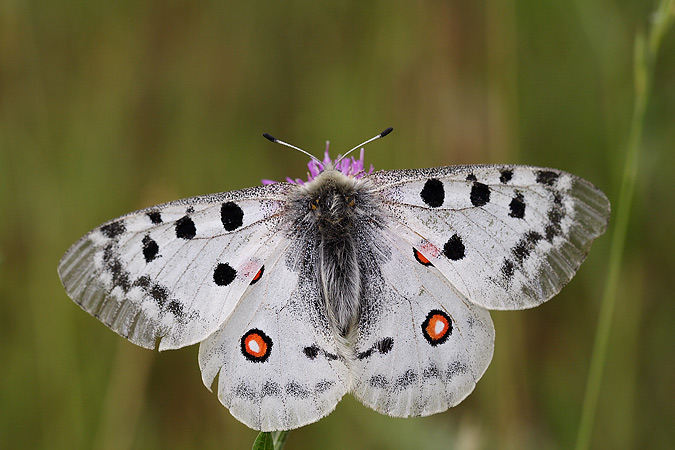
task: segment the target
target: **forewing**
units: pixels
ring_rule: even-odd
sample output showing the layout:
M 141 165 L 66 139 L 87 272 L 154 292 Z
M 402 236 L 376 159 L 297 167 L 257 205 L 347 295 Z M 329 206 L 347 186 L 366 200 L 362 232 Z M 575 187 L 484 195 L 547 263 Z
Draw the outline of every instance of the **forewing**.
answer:
M 218 397 L 234 417 L 252 428 L 264 431 L 293 429 L 316 421 L 331 412 L 348 389 L 348 374 L 344 359 L 331 332 L 320 296 L 315 264 L 316 252 L 306 248 L 299 248 L 288 240 L 287 247 L 276 249 L 274 260 L 267 263 L 260 279 L 246 291 L 240 303 L 222 327 L 200 345 L 199 359 L 204 383 L 210 388 L 218 374 Z
M 364 261 L 361 265 L 370 267 L 364 274 L 364 291 L 359 333 L 355 343 L 355 358 L 352 363 L 354 395 L 366 405 L 381 413 L 397 417 L 424 416 L 441 412 L 459 403 L 472 391 L 489 364 L 493 354 L 494 328 L 488 311 L 470 302 L 452 286 L 438 270 L 416 257 L 412 245 L 385 229 L 387 233 L 378 241 L 390 250 L 374 263 Z
M 164 349 L 177 348 L 201 341 L 214 331 L 232 311 L 251 281 L 281 238 L 278 230 L 286 196 L 292 185 L 281 183 L 273 185 L 180 200 L 135 212 L 109 222 L 90 232 L 72 246 L 61 259 L 58 272 L 68 295 L 84 309 L 122 336 L 143 347 Z
M 593 240 L 605 231 L 610 213 L 609 202 L 603 193 L 588 182 L 568 173 L 552 169 L 523 166 L 483 166 L 455 166 L 431 169 L 376 172 L 369 177 L 387 210 L 400 225 L 398 232 L 437 267 L 458 291 L 472 302 L 490 309 L 519 309 L 533 307 L 551 298 L 570 280 L 587 255 Z

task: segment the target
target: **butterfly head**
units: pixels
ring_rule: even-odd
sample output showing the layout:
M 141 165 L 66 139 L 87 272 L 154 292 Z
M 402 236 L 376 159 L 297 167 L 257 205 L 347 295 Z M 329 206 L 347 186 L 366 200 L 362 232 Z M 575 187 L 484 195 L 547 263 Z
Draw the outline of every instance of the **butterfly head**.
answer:
M 337 231 L 350 227 L 357 212 L 357 209 L 361 207 L 361 199 L 363 192 L 363 184 L 355 176 L 347 175 L 338 169 L 327 167 L 308 182 L 303 185 L 301 197 L 305 203 L 307 211 L 320 229 L 333 229 Z

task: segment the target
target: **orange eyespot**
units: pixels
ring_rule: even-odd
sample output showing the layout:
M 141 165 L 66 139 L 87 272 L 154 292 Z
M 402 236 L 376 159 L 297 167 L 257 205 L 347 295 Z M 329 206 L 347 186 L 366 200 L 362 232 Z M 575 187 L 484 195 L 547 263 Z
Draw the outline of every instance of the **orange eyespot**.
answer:
M 448 315 L 444 312 L 439 310 L 432 310 L 428 315 L 422 326 L 423 335 L 429 344 L 433 346 L 439 345 L 446 341 L 448 337 L 452 334 L 452 321 Z
M 261 336 L 256 334 L 253 334 L 248 336 L 245 340 L 245 344 L 246 352 L 252 356 L 259 358 L 263 356 L 267 351 L 267 346 Z
M 242 337 L 241 344 L 241 350 L 244 357 L 253 362 L 264 362 L 269 356 L 271 351 L 272 343 L 271 339 L 263 332 L 257 329 L 251 329 Z
M 416 249 L 413 248 L 415 259 L 421 264 L 427 266 L 432 266 L 433 264 L 424 256 Z
M 250 284 L 251 285 L 255 284 L 262 276 L 264 272 L 264 266 L 261 266 L 261 267 L 251 281 Z
M 431 319 L 429 323 L 426 328 L 427 333 L 433 340 L 437 340 L 441 338 L 446 334 L 449 327 L 448 321 L 443 317 L 439 315 L 434 315 Z

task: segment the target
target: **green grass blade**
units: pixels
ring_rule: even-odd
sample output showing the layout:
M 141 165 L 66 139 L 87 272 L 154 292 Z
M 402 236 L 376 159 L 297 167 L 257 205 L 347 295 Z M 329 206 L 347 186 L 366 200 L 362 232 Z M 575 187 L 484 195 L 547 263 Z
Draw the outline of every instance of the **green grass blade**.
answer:
M 597 406 L 616 301 L 616 296 L 623 258 L 623 254 L 639 165 L 640 148 L 646 108 L 649 96 L 655 63 L 662 38 L 672 24 L 675 16 L 675 5 L 673 0 L 661 0 L 652 20 L 652 25 L 646 38 L 642 32 L 636 36 L 634 51 L 635 102 L 628 143 L 626 159 L 616 211 L 615 222 L 610 251 L 608 275 L 603 295 L 585 394 L 576 446 L 576 450 L 586 450 L 590 447 Z
M 273 437 L 272 439 L 271 433 L 267 432 L 260 432 L 256 438 L 252 447 L 252 450 L 274 450 Z

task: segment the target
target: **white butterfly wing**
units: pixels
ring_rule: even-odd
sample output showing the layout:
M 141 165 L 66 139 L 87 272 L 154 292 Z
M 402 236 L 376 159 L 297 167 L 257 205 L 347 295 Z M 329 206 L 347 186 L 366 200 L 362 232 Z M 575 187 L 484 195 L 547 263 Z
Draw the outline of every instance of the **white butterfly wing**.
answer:
M 87 234 L 70 248 L 59 262 L 58 273 L 69 296 L 88 312 L 103 322 L 116 332 L 136 344 L 148 348 L 159 346 L 160 350 L 181 347 L 201 341 L 218 328 L 234 308 L 242 295 L 281 237 L 277 232 L 287 192 L 293 186 L 280 183 L 272 185 L 175 201 L 129 214 L 107 223 Z
M 610 209 L 609 202 L 602 192 L 586 181 L 568 173 L 552 169 L 523 166 L 480 166 L 456 166 L 416 170 L 384 171 L 374 173 L 368 178 L 376 187 L 386 208 L 401 225 L 400 233 L 440 270 L 454 287 L 472 302 L 490 309 L 519 309 L 533 307 L 551 298 L 571 279 L 589 251 L 592 241 L 606 230 Z
M 258 281 L 246 291 L 240 303 L 222 327 L 200 345 L 199 359 L 204 383 L 209 389 L 218 374 L 218 397 L 234 417 L 252 428 L 264 431 L 293 429 L 319 420 L 333 410 L 348 388 L 348 371 L 329 326 L 320 295 L 316 271 L 316 252 L 306 251 L 290 241 L 285 241 L 286 247 L 275 249 L 273 260 L 266 262 L 264 272 Z
M 378 265 L 373 265 L 365 276 L 366 282 L 358 337 L 355 344 L 356 358 L 352 363 L 353 381 L 352 391 L 359 400 L 376 411 L 396 417 L 424 416 L 444 411 L 462 401 L 473 389 L 488 366 L 493 354 L 494 328 L 488 311 L 467 301 L 445 278 L 438 270 L 417 258 L 411 245 L 395 235 L 396 230 L 385 230 L 381 241 L 391 249 Z

